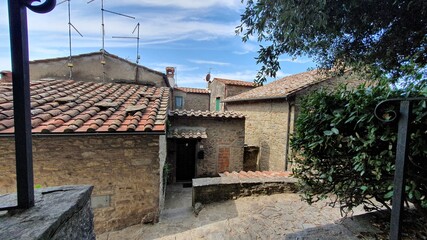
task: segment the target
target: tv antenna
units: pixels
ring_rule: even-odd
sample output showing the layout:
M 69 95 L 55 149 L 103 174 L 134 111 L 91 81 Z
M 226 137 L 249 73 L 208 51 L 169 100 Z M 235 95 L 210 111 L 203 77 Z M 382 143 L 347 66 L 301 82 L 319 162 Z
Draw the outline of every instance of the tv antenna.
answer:
M 210 82 L 211 76 L 211 72 L 212 68 L 209 68 L 209 70 L 205 78 L 206 81 L 209 82 Z
M 102 31 L 102 47 L 101 51 L 102 55 L 101 63 L 103 67 L 103 82 L 105 79 L 105 63 L 106 65 L 105 56 L 105 27 L 104 16 L 104 12 L 106 12 L 117 15 L 133 19 L 135 19 L 135 17 L 120 13 L 108 10 L 104 8 L 104 0 L 101 0 L 101 15 L 102 21 L 101 25 Z M 88 4 L 96 0 L 90 0 L 86 3 Z
M 70 4 L 71 0 L 64 0 L 56 4 L 57 6 L 63 3 L 67 2 L 68 8 L 68 29 L 69 47 L 69 57 L 67 65 L 69 68 L 69 79 L 72 79 L 72 71 L 73 67 L 72 56 L 72 42 L 71 33 L 73 28 L 82 38 L 83 36 L 78 30 L 71 22 L 71 10 Z
M 136 30 L 137 34 L 137 36 L 136 37 L 130 36 L 112 36 L 112 38 L 121 38 L 132 39 L 136 39 L 137 44 L 136 53 L 136 64 L 138 65 L 140 57 L 139 53 L 139 49 L 140 31 L 140 23 L 138 22 L 132 32 L 132 34 L 134 34 Z

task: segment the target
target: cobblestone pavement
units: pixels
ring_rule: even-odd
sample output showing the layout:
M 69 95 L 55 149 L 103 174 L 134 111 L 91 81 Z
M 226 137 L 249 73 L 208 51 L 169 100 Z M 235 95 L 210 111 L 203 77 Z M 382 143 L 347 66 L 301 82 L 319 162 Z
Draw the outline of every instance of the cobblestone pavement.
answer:
M 325 201 L 310 205 L 300 200 L 298 194 L 288 193 L 266 196 L 258 196 L 246 197 L 230 201 L 205 205 L 196 217 L 191 207 L 185 203 L 180 204 L 178 199 L 174 199 L 170 197 L 166 199 L 166 208 L 163 212 L 159 223 L 152 225 L 136 225 L 119 231 L 106 233 L 97 237 L 101 240 L 136 239 L 258 239 L 284 239 L 288 236 L 295 236 L 291 239 L 313 239 L 297 233 L 303 232 L 313 228 L 322 226 L 318 232 L 325 232 L 322 237 L 314 239 L 358 239 L 340 228 L 335 228 L 330 237 L 323 226 L 337 226 L 332 224 L 342 218 L 339 209 L 327 206 Z M 168 202 L 174 202 L 174 206 L 168 208 Z M 359 209 L 355 214 L 362 213 Z

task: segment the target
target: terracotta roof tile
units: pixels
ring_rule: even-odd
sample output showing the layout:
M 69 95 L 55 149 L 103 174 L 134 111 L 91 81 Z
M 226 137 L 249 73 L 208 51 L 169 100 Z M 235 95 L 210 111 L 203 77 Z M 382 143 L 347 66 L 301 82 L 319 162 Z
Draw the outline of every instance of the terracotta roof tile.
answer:
M 188 93 L 204 94 L 208 94 L 210 93 L 209 90 L 205 89 L 196 88 L 182 87 L 176 87 L 173 89 L 181 91 Z
M 226 79 L 218 78 L 214 78 L 213 81 L 218 81 L 227 85 L 241 86 L 254 88 L 258 86 L 256 83 L 252 82 L 237 80 Z
M 173 117 L 175 116 L 182 117 L 180 116 L 189 117 L 196 117 L 215 118 L 246 118 L 243 114 L 235 112 L 230 111 L 222 112 L 201 111 L 199 109 L 198 111 L 192 110 L 171 110 L 168 115 Z
M 183 138 L 187 139 L 192 138 L 200 139 L 203 138 L 207 138 L 206 128 L 200 127 L 172 127 L 169 132 L 168 134 L 168 138 Z
M 293 94 L 310 86 L 324 81 L 328 79 L 328 78 L 318 72 L 318 70 L 313 70 L 311 71 L 305 72 L 285 77 L 281 79 L 272 82 L 264 86 L 261 86 L 243 93 L 230 97 L 226 98 L 223 102 L 236 102 L 241 101 L 260 100 L 267 99 L 284 98 Z
M 248 172 L 244 171 L 237 172 L 233 171 L 234 172 L 226 172 L 218 174 L 222 177 L 237 178 L 244 179 L 253 178 L 251 179 L 262 178 L 288 178 L 292 177 L 292 173 L 288 171 L 246 171 Z
M 77 133 L 92 132 L 151 131 L 165 132 L 166 112 L 158 109 L 168 109 L 169 89 L 128 84 L 81 82 L 70 80 L 53 80 L 48 81 L 31 82 L 31 108 L 33 133 Z M 9 84 L 2 84 L 0 86 L 0 134 L 13 133 L 14 129 L 12 95 L 12 89 Z M 138 106 L 130 112 L 125 111 L 130 106 Z

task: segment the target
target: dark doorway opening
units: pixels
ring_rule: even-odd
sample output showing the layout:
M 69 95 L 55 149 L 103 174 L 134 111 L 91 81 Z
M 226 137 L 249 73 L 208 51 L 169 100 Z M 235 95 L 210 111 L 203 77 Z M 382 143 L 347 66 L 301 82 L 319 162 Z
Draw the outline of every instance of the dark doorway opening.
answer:
M 195 169 L 196 147 L 196 140 L 187 139 L 185 140 L 178 140 L 176 143 L 176 181 L 179 182 L 187 181 L 191 181 L 191 179 L 195 177 Z

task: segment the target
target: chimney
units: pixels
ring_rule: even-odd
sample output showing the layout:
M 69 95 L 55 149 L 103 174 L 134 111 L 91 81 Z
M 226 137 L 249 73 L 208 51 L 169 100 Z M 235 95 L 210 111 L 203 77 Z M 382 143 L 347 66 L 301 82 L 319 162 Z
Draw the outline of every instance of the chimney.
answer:
M 175 76 L 175 67 L 166 67 L 166 75 L 169 82 L 169 85 L 172 87 L 176 87 Z
M 173 67 L 166 67 L 166 74 L 168 78 L 174 78 L 175 72 L 175 68 Z
M 1 78 L 1 82 L 12 82 L 12 72 L 10 71 L 4 70 L 0 72 Z

